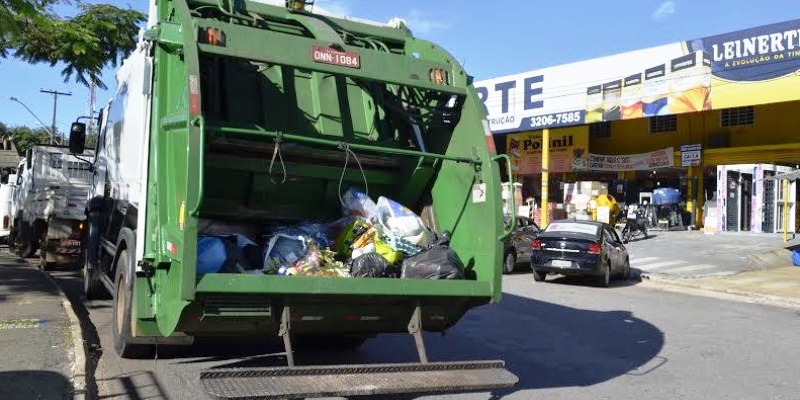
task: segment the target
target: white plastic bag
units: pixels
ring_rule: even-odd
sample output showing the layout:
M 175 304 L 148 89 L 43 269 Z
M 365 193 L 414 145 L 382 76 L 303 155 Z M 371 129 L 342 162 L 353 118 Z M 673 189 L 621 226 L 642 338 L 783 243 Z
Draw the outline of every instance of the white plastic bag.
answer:
M 371 221 L 374 221 L 377 216 L 377 208 L 375 203 L 368 195 L 353 188 L 351 188 L 346 191 L 342 197 L 343 212 L 346 216 L 361 217 Z
M 378 220 L 381 225 L 395 235 L 417 246 L 424 247 L 429 246 L 434 241 L 434 235 L 425 225 L 421 218 L 408 208 L 392 200 L 385 197 L 379 197 L 377 205 L 377 210 Z

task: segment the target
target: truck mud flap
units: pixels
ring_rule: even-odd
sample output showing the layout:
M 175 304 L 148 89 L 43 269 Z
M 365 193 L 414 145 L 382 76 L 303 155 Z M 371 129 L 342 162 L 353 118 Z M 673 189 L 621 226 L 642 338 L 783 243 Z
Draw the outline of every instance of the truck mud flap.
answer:
M 294 399 L 312 397 L 379 395 L 410 393 L 458 392 L 510 388 L 516 385 L 518 377 L 506 370 L 504 361 L 471 361 L 467 362 L 448 362 L 315 366 L 215 369 L 200 372 L 200 379 L 208 394 L 218 399 Z

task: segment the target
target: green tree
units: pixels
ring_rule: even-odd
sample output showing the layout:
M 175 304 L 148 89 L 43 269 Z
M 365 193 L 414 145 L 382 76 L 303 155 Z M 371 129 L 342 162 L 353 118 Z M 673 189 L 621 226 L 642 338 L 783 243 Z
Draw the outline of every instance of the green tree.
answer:
M 2 123 L 0 123 L 0 135 L 10 137 L 20 155 L 24 155 L 28 148 L 34 145 L 41 144 L 50 144 L 50 137 L 47 129 L 39 127 L 40 128 L 33 128 L 22 126 L 8 127 Z
M 62 72 L 66 82 L 74 75 L 76 81 L 88 86 L 90 81 L 102 88 L 107 88 L 100 79 L 103 68 L 108 65 L 115 66 L 136 47 L 136 36 L 139 30 L 138 24 L 146 19 L 143 13 L 130 9 L 122 9 L 106 4 L 87 4 L 79 0 L 0 0 L 0 57 L 5 58 L 11 55 L 30 63 L 48 63 L 53 66 L 62 61 L 66 65 Z M 57 15 L 52 8 L 56 5 L 75 5 L 79 11 L 75 16 L 65 18 Z

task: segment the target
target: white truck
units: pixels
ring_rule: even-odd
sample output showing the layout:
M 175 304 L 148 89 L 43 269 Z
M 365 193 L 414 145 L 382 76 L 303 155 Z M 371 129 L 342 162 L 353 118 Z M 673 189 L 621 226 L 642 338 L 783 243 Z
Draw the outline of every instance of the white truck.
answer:
M 16 185 L 13 195 L 11 209 L 13 216 L 10 229 L 9 246 L 15 253 L 24 258 L 31 257 L 40 249 L 41 267 L 46 268 L 55 264 L 69 264 L 81 261 L 81 247 L 85 216 L 85 205 L 93 174 L 91 166 L 94 158 L 93 151 L 87 151 L 80 155 L 71 155 L 67 147 L 39 145 L 31 147 L 18 167 Z
M 10 233 L 11 221 L 12 217 L 11 206 L 14 186 L 15 188 L 16 184 L 17 174 L 9 174 L 8 179 L 6 183 L 0 183 L 0 218 L 2 218 L 2 224 L 0 227 L 0 242 L 4 243 L 8 243 L 8 237 Z

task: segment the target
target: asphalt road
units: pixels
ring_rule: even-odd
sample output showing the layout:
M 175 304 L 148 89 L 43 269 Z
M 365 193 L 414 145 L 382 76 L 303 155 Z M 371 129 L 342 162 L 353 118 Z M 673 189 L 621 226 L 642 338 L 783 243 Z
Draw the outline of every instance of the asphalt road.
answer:
M 785 244 L 779 235 L 769 234 L 755 234 L 728 232 L 712 235 L 706 235 L 698 231 L 651 231 L 651 238 L 632 241 L 627 245 L 632 267 L 650 275 L 658 275 L 669 278 L 683 278 L 729 275 L 751 268 L 749 255 L 760 252 L 766 252 L 798 244 L 797 238 Z
M 643 399 L 800 399 L 800 312 L 661 291 L 628 281 L 607 289 L 592 287 L 579 280 L 550 277 L 546 283 L 533 283 L 529 272 L 504 277 L 505 296 L 502 304 L 475 309 L 445 336 L 425 335 L 431 360 L 505 359 L 509 369 L 521 378 L 515 390 L 426 397 L 404 396 L 399 399 L 431 398 L 454 399 Z M 160 351 L 158 360 L 122 360 L 114 353 L 110 340 L 111 301 L 100 300 L 78 305 L 78 312 L 85 322 L 84 330 L 92 347 L 94 381 L 89 384 L 104 399 L 145 399 L 200 400 L 206 398 L 197 377 L 200 370 L 213 367 L 262 366 L 281 365 L 280 348 L 270 343 L 238 340 L 199 343 L 188 349 Z M 299 354 L 298 363 L 395 362 L 416 362 L 413 343 L 407 335 L 374 338 L 356 352 Z M 74 300 L 79 300 L 80 279 L 77 271 L 52 272 Z

